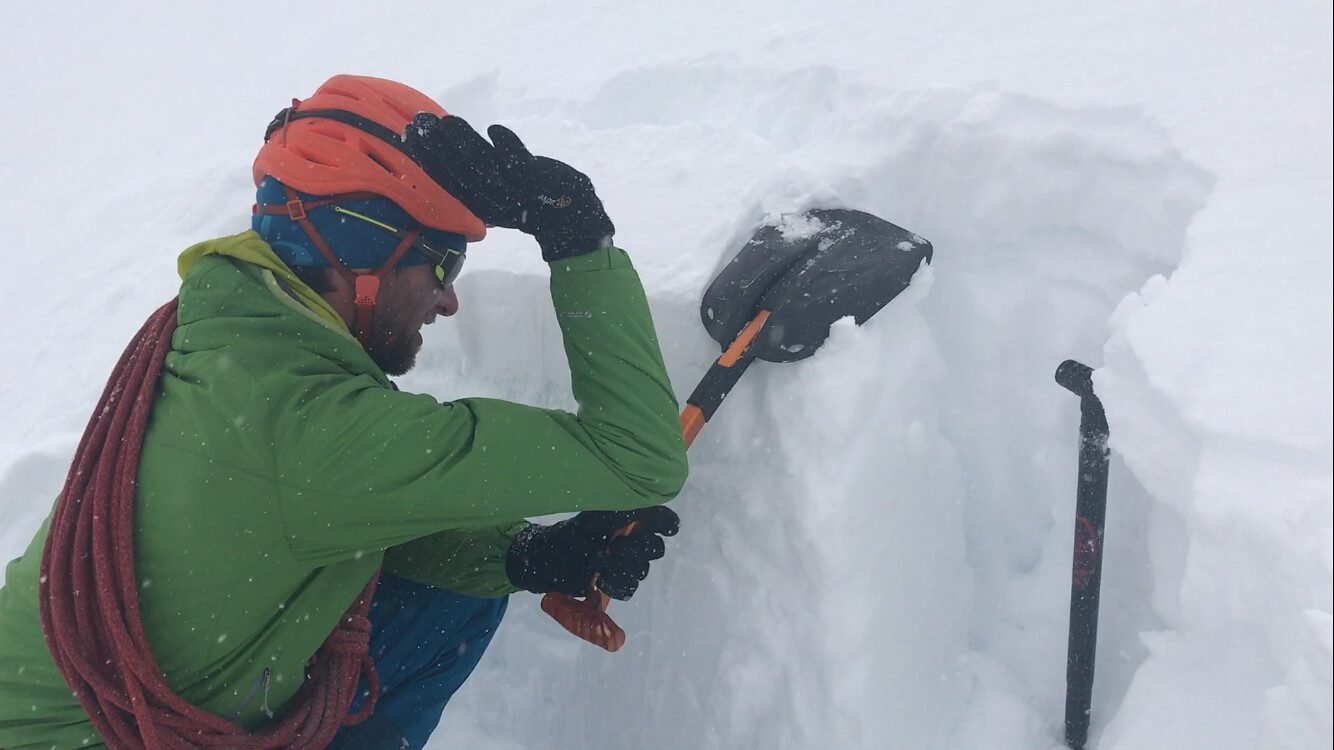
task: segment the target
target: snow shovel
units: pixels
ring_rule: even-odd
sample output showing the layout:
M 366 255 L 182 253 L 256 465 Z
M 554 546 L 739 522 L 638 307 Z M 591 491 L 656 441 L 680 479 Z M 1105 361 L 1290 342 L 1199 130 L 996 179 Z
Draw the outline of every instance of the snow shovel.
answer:
M 687 400 L 681 419 L 686 446 L 690 445 L 749 366 L 758 358 L 773 362 L 793 362 L 812 356 L 828 337 L 831 324 L 844 317 L 853 317 L 858 325 L 864 323 L 907 287 L 921 264 L 931 262 L 933 246 L 922 237 L 868 213 L 845 209 L 815 209 L 760 228 L 713 280 L 703 297 L 701 317 L 708 332 L 724 349 Z M 626 634 L 605 611 L 610 598 L 597 588 L 595 577 L 584 600 L 554 592 L 543 597 L 542 609 L 573 634 L 614 653 L 624 645 Z M 614 536 L 629 535 L 636 525 L 632 523 L 617 531 Z

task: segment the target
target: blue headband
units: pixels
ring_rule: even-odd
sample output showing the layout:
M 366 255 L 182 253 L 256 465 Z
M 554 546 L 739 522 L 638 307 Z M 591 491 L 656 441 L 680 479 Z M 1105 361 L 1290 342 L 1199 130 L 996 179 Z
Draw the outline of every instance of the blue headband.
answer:
M 350 268 L 377 268 L 386 261 L 401 239 L 391 232 L 368 222 L 336 212 L 331 204 L 310 209 L 308 217 L 337 257 Z M 298 222 L 284 215 L 253 214 L 252 227 L 273 249 L 280 259 L 290 267 L 326 267 L 330 265 Z M 375 196 L 370 198 L 340 201 L 339 206 L 401 230 L 406 230 L 418 224 L 405 210 L 386 198 Z M 461 252 L 466 250 L 466 240 L 462 235 L 423 227 L 420 237 L 429 246 L 455 249 Z M 256 191 L 257 204 L 285 204 L 287 200 L 283 183 L 267 176 Z M 408 266 L 438 262 L 410 248 L 397 265 Z M 323 197 L 297 191 L 301 201 L 312 201 Z

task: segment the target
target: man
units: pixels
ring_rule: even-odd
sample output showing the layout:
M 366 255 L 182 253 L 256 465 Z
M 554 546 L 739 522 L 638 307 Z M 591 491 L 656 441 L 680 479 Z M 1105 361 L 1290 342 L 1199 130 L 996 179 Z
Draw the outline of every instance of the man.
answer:
M 133 486 L 133 569 L 143 633 L 172 694 L 249 732 L 263 732 L 293 711 L 313 657 L 340 623 L 352 621 L 359 593 L 383 567 L 370 607 L 370 652 L 380 684 L 370 718 L 339 730 L 330 748 L 421 748 L 435 727 L 445 703 L 477 664 L 514 591 L 583 593 L 593 577 L 609 596 L 628 599 L 678 524 L 662 503 L 678 493 L 687 472 L 676 402 L 662 362 L 642 288 L 626 254 L 610 244 L 613 228 L 587 177 L 561 162 L 531 155 L 514 133 L 494 125 L 488 141 L 418 91 L 381 79 L 338 75 L 274 119 L 254 166 L 258 197 L 251 231 L 194 246 L 181 254 L 178 317 L 152 403 Z M 535 237 L 550 268 L 552 300 L 565 343 L 578 415 L 483 398 L 444 402 L 398 391 L 388 378 L 411 369 L 425 325 L 459 310 L 453 285 L 470 242 L 481 239 L 487 225 L 519 229 Z M 0 598 L 0 749 L 67 748 L 130 745 L 98 736 L 85 705 L 116 691 L 94 684 L 72 691 L 50 649 L 70 648 L 68 628 L 108 613 L 83 611 L 77 585 L 69 592 L 76 619 L 47 616 L 63 582 L 43 579 L 44 545 L 64 521 L 58 511 L 8 570 Z M 525 516 L 584 511 L 551 527 L 526 523 Z M 365 673 L 351 712 L 363 713 L 374 691 Z M 633 534 L 612 538 L 632 520 Z

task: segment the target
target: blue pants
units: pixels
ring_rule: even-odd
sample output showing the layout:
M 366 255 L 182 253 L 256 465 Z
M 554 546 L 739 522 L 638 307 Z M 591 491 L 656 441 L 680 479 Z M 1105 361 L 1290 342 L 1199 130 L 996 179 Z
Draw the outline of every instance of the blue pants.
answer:
M 342 728 L 328 747 L 334 750 L 421 750 L 438 723 L 446 704 L 476 666 L 501 621 L 507 605 L 507 598 L 478 598 L 418 584 L 383 574 L 374 596 L 369 617 L 372 624 L 370 654 L 377 667 L 381 690 L 374 713 L 361 724 Z M 362 705 L 369 686 L 363 679 L 362 693 L 353 704 L 353 712 Z

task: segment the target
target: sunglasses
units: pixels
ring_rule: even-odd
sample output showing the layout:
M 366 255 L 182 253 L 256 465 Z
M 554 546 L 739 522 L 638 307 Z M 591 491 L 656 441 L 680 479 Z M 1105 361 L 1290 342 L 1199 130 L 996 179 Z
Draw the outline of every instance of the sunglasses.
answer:
M 448 287 L 459 277 L 466 252 L 452 248 L 437 249 L 419 239 L 412 244 L 411 248 L 420 252 L 430 260 L 435 261 L 434 274 L 442 287 Z M 335 212 L 355 218 L 387 231 L 398 237 L 403 237 L 406 232 L 378 220 L 340 206 L 331 206 Z

